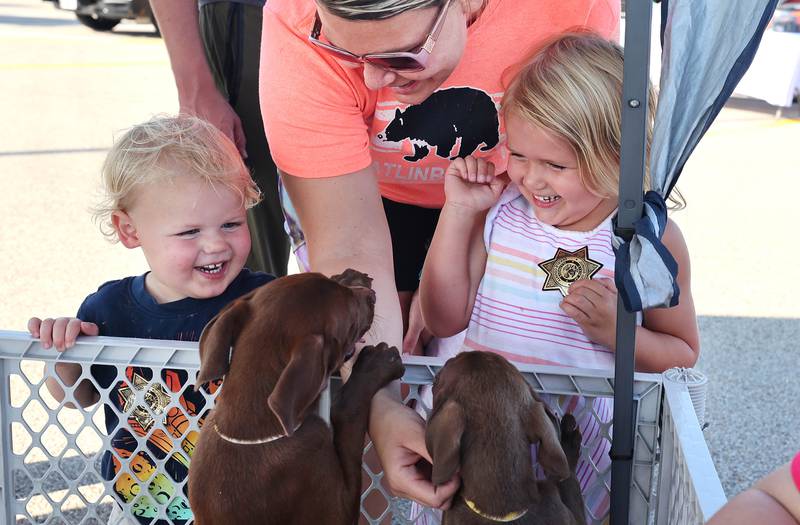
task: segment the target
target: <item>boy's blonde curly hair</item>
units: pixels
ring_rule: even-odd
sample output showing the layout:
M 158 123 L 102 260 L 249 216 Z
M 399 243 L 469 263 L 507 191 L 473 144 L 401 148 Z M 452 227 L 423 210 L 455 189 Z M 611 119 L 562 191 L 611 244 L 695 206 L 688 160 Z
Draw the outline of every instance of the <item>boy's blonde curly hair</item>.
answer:
M 222 185 L 238 193 L 246 209 L 256 205 L 261 200 L 261 193 L 250 174 L 234 144 L 219 130 L 202 119 L 187 115 L 170 116 L 158 115 L 145 122 L 130 128 L 116 139 L 104 162 L 102 169 L 102 199 L 91 211 L 103 234 L 112 241 L 116 241 L 116 234 L 111 221 L 112 212 L 128 210 L 135 201 L 138 188 L 147 184 L 164 181 L 172 182 L 188 176 L 205 181 L 212 186 Z M 176 165 L 184 169 L 176 170 Z

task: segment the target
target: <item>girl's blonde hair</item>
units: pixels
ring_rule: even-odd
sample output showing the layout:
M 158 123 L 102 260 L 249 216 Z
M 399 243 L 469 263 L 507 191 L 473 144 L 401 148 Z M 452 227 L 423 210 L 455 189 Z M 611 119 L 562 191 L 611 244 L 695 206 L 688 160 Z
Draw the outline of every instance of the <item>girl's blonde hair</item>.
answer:
M 621 107 L 623 76 L 623 52 L 621 47 L 590 32 L 578 29 L 547 40 L 520 66 L 508 73 L 517 72 L 505 93 L 502 103 L 502 111 L 507 114 L 511 112 L 534 125 L 556 133 L 570 144 L 577 157 L 581 180 L 589 191 L 605 198 L 617 198 L 619 189 L 621 130 Z M 656 92 L 649 84 L 646 149 L 649 158 L 656 104 Z M 645 172 L 644 189 L 650 189 L 649 169 Z
M 222 185 L 236 192 L 241 196 L 243 204 L 248 209 L 256 205 L 261 199 L 261 193 L 243 162 L 237 148 L 221 131 L 202 119 L 189 115 L 168 116 L 160 115 L 128 129 L 115 141 L 104 162 L 102 169 L 102 200 L 91 211 L 103 234 L 113 241 L 117 239 L 111 220 L 112 212 L 129 210 L 135 201 L 138 188 L 147 184 L 164 181 L 177 182 L 183 176 L 206 182 L 211 185 Z

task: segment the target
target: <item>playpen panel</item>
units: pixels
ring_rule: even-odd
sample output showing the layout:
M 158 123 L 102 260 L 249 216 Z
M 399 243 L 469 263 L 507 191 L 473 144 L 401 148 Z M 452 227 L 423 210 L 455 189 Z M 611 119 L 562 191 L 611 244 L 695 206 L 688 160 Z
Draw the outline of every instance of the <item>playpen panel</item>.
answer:
M 5 386 L 0 396 L 3 481 L 4 523 L 106 523 L 135 524 L 181 525 L 190 523 L 185 475 L 203 419 L 211 407 L 217 390 L 210 388 L 194 394 L 193 387 L 199 363 L 197 344 L 114 338 L 84 338 L 73 348 L 61 354 L 43 348 L 26 334 L 0 331 L 0 371 Z M 663 387 L 660 376 L 637 374 L 634 387 L 636 428 L 630 523 L 653 523 L 657 506 L 669 498 L 670 521 L 662 523 L 701 523 L 709 507 L 698 494 L 686 458 L 679 427 L 691 423 L 674 421 L 667 405 L 662 414 Z M 380 484 L 383 475 L 368 444 L 365 450 L 362 514 L 365 522 L 423 525 L 440 522 L 437 513 L 393 496 Z M 613 379 L 604 372 L 524 365 L 519 368 L 537 391 L 552 396 L 582 396 L 590 400 L 613 397 Z M 444 361 L 434 358 L 406 357 L 405 401 L 424 415 L 430 410 L 430 385 Z M 57 380 L 66 397 L 59 403 L 44 385 L 57 363 L 79 363 L 83 372 L 73 385 Z M 597 483 L 587 492 L 608 499 L 608 458 L 589 458 L 585 447 L 582 451 Z M 590 401 L 579 406 L 578 419 L 583 415 L 596 427 L 598 439 L 609 441 L 611 420 L 598 414 Z M 75 387 L 87 381 L 99 393 L 100 401 L 90 406 L 76 408 Z M 664 447 L 671 446 L 669 472 L 655 477 L 659 448 L 659 428 L 666 434 Z M 706 448 L 694 457 L 711 464 Z M 600 512 L 590 522 L 603 523 L 608 515 Z M 553 406 L 561 416 L 563 404 Z

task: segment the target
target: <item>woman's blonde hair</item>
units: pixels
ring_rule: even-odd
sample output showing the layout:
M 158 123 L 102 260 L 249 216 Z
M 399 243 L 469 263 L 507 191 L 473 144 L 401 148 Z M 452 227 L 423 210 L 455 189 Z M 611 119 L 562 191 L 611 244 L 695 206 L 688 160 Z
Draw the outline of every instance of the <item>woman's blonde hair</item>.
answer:
M 322 6 L 332 14 L 341 18 L 352 20 L 376 20 L 389 18 L 411 10 L 440 6 L 445 0 L 317 0 Z
M 390 18 L 407 11 L 441 6 L 445 0 L 316 0 L 319 4 L 332 14 L 338 17 L 350 20 L 377 20 Z M 482 0 L 481 6 L 472 16 L 472 21 L 482 12 L 489 0 Z M 468 0 L 461 0 L 466 9 Z
M 159 115 L 141 124 L 131 127 L 116 139 L 102 166 L 102 200 L 91 211 L 103 234 L 113 241 L 117 238 L 111 221 L 112 212 L 128 210 L 135 201 L 138 188 L 149 183 L 167 181 L 174 182 L 188 176 L 212 185 L 222 185 L 240 194 L 245 208 L 251 208 L 261 200 L 261 193 L 243 162 L 237 148 L 221 131 L 202 119 L 186 115 L 171 116 Z
M 534 125 L 555 133 L 567 141 L 576 153 L 581 180 L 589 191 L 605 198 L 618 198 L 621 134 L 621 107 L 623 76 L 623 52 L 620 46 L 585 30 L 574 30 L 545 41 L 523 64 L 509 73 L 517 72 L 505 93 L 502 104 L 504 114 L 513 113 Z M 656 91 L 649 85 L 646 150 L 649 157 L 656 103 Z M 645 191 L 650 188 L 649 174 L 647 169 L 644 182 Z

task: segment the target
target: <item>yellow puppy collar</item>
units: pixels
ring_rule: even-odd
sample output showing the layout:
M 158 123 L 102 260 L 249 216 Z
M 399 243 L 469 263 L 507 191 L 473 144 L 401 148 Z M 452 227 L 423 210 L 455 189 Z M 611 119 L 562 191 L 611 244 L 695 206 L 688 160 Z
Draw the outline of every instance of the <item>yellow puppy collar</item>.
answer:
M 469 509 L 478 515 L 488 520 L 496 522 L 511 522 L 521 518 L 527 513 L 528 509 L 525 509 L 521 511 L 513 512 L 500 516 L 496 516 L 490 515 L 480 510 L 474 502 L 462 496 L 463 499 Z

